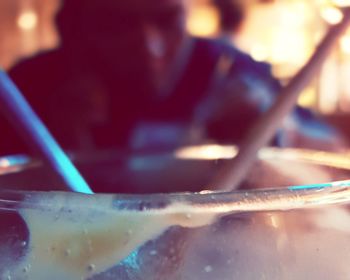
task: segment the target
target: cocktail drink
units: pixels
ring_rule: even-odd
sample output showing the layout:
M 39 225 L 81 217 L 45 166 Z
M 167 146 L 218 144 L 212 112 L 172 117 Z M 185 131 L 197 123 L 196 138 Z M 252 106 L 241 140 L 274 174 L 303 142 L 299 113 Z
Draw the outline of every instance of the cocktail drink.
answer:
M 350 181 L 268 189 L 243 190 L 223 193 L 210 191 L 190 193 L 145 194 L 141 195 L 105 194 L 88 195 L 58 192 L 0 191 L 0 279 L 68 279 L 190 279 L 330 279 L 346 279 L 350 277 L 348 262 L 350 258 L 350 215 L 347 205 L 350 195 Z

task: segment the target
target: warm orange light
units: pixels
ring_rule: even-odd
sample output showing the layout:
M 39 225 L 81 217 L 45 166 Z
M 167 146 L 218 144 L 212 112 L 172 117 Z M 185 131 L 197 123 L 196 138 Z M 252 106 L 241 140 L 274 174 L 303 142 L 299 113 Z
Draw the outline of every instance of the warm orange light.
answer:
M 187 23 L 187 28 L 190 33 L 197 36 L 209 36 L 215 34 L 218 30 L 218 15 L 215 9 L 214 9 L 209 6 L 199 6 L 194 9 L 190 12 L 189 17 Z
M 345 54 L 350 54 L 350 35 L 346 35 L 342 37 L 340 41 L 340 45 L 342 52 L 347 53 Z
M 343 16 L 342 12 L 338 9 L 334 7 L 328 6 L 324 6 L 326 7 L 321 8 L 321 14 L 322 18 L 328 22 L 330 24 L 336 24 L 340 22 L 342 20 Z
M 333 113 L 337 110 L 337 106 L 339 99 L 338 95 L 340 91 L 338 61 L 336 56 L 333 53 L 324 64 L 322 68 L 321 78 L 319 82 L 319 107 L 320 111 L 324 114 L 329 114 Z
M 222 146 L 213 144 L 211 145 L 192 146 L 178 149 L 175 153 L 175 157 L 181 159 L 195 159 L 206 160 L 225 159 L 229 159 L 235 157 L 237 153 L 237 148 L 232 146 Z
M 302 92 L 298 100 L 298 104 L 303 107 L 309 108 L 315 106 L 317 103 L 317 94 L 316 90 L 314 86 L 309 86 Z
M 331 2 L 335 5 L 340 6 L 338 7 L 343 7 L 350 6 L 350 0 L 331 0 Z
M 34 29 L 37 25 L 38 20 L 37 16 L 35 12 L 31 10 L 29 10 L 20 14 L 17 20 L 17 24 L 19 27 L 20 28 L 27 31 Z
M 267 48 L 265 46 L 258 44 L 256 45 L 254 45 L 251 50 L 250 53 L 254 60 L 259 61 L 264 61 L 268 59 L 268 55 L 269 55 Z

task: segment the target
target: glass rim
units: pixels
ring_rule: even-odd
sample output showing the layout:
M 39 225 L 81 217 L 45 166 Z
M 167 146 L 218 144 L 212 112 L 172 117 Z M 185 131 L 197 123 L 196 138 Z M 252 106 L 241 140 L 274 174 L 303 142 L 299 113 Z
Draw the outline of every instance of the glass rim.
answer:
M 22 208 L 29 209 L 34 209 L 51 210 L 55 205 L 56 198 L 60 198 L 64 201 L 68 202 L 67 198 L 83 200 L 88 204 L 83 205 L 68 203 L 72 210 L 88 206 L 90 210 L 131 211 L 137 213 L 148 213 L 153 210 L 160 211 L 167 210 L 168 206 L 180 205 L 178 213 L 203 213 L 207 212 L 219 214 L 239 213 L 269 211 L 279 211 L 314 208 L 332 205 L 338 205 L 350 202 L 350 180 L 321 184 L 298 186 L 294 186 L 279 188 L 268 188 L 245 190 L 236 190 L 227 192 L 217 191 L 207 191 L 192 193 L 188 192 L 178 193 L 134 194 L 97 193 L 95 194 L 87 194 L 59 191 L 34 191 L 0 190 L 0 210 L 11 211 L 15 211 Z M 110 205 L 103 204 L 104 198 L 108 198 Z
M 163 209 L 174 202 L 180 203 L 193 209 L 202 209 L 208 207 L 219 213 L 232 212 L 272 211 L 330 205 L 350 202 L 350 180 L 345 180 L 318 184 L 290 186 L 285 187 L 259 188 L 244 190 L 223 191 L 207 190 L 199 192 L 178 192 L 135 194 L 101 193 L 92 194 L 93 197 L 110 197 L 113 201 L 112 208 L 118 210 L 130 210 L 139 212 L 150 210 Z M 271 147 L 262 149 L 259 158 L 272 158 L 277 155 L 281 158 L 289 160 L 297 159 L 303 162 L 350 170 L 350 157 L 346 154 L 337 154 L 329 152 L 291 148 L 285 149 Z M 0 209 L 7 210 L 16 209 L 26 196 L 48 197 L 60 195 L 79 196 L 92 196 L 83 194 L 59 191 L 37 191 L 2 189 L 0 193 Z M 11 156 L 0 157 L 0 176 L 5 174 L 22 171 L 28 168 L 38 167 L 40 162 L 25 155 L 13 155 Z M 236 146 L 203 145 L 199 146 L 190 146 L 176 150 L 175 155 L 187 148 L 197 148 L 201 149 L 212 148 L 217 151 L 220 146 L 225 153 L 229 149 L 233 150 Z M 37 205 L 30 205 L 21 203 L 21 207 L 37 207 Z M 177 157 L 186 160 L 191 158 Z M 51 205 L 40 205 L 45 208 Z

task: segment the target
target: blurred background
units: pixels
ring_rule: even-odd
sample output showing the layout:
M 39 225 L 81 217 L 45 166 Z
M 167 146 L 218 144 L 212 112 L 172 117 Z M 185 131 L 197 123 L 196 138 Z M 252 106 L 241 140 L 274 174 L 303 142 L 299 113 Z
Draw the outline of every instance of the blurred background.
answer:
M 282 83 L 286 83 L 307 60 L 325 33 L 329 24 L 335 24 L 342 20 L 342 14 L 338 7 L 349 4 L 350 0 L 245 0 L 241 2 L 245 7 L 246 15 L 242 26 L 234 35 L 234 43 L 244 51 L 248 53 L 257 61 L 265 61 L 273 65 L 273 73 Z M 8 69 L 21 59 L 43 50 L 53 48 L 60 43 L 55 29 L 54 16 L 60 5 L 60 0 L 1 0 L 0 5 L 0 64 L 4 69 Z M 350 126 L 346 124 L 350 118 L 350 27 L 348 32 L 343 36 L 312 83 L 304 91 L 299 100 L 299 104 L 304 107 L 309 108 L 342 130 L 350 140 Z M 218 36 L 219 30 L 219 16 L 217 11 L 210 0 L 191 0 L 189 4 L 189 11 L 187 26 L 189 32 L 197 36 L 212 37 Z

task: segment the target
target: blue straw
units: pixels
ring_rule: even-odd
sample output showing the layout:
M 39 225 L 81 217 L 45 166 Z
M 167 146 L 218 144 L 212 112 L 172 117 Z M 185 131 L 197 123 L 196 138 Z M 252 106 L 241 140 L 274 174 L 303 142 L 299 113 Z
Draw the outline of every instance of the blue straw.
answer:
M 44 124 L 36 114 L 7 74 L 2 70 L 0 68 L 0 108 L 23 137 L 43 158 L 63 180 L 68 188 L 72 191 L 88 194 L 93 194 L 93 192 L 86 182 L 65 153 L 55 140 Z

